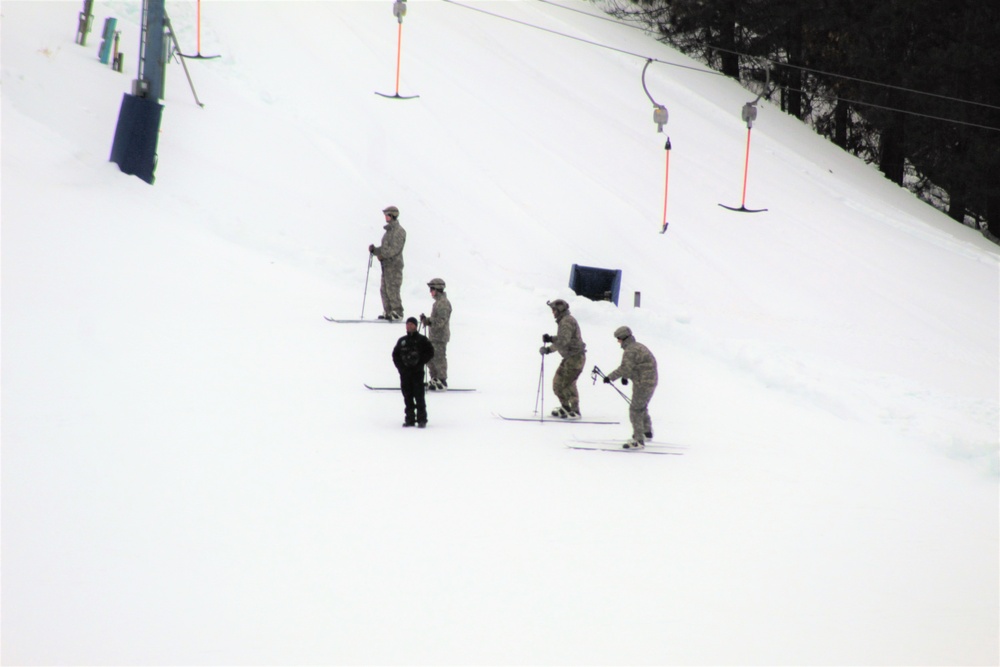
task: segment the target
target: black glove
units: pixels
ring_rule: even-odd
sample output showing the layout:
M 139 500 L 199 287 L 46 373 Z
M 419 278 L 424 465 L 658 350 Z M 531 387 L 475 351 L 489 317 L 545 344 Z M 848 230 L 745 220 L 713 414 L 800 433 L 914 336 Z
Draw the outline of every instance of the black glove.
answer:
M 539 351 L 541 355 L 545 355 L 551 353 L 552 350 L 544 345 L 540 347 Z
M 612 380 L 609 377 L 605 376 L 603 380 L 605 384 L 611 384 Z
M 370 254 L 374 254 L 375 250 L 375 248 L 374 244 L 370 244 L 369 246 L 369 250 Z
M 428 319 L 425 314 L 421 314 L 420 317 L 420 323 L 425 326 L 427 325 Z
M 628 379 L 624 377 L 622 379 L 622 385 L 624 386 L 628 384 Z
M 544 343 L 551 343 L 553 340 L 552 336 L 546 333 L 542 335 L 542 339 Z

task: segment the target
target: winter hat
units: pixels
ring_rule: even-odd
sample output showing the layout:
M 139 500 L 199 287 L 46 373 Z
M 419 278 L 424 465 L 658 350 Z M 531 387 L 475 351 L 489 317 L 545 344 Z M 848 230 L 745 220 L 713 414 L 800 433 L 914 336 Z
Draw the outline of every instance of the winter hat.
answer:
M 419 324 L 418 320 L 414 317 L 410 316 L 412 317 L 407 318 L 406 323 L 411 323 L 415 325 Z
M 395 206 L 388 206 L 382 210 L 383 213 L 392 217 L 396 219 L 399 215 L 399 209 Z
M 622 340 L 632 336 L 632 332 L 630 328 L 626 326 L 621 326 L 615 330 L 614 335 L 618 340 Z
M 557 299 L 546 303 L 555 311 L 560 314 L 567 312 L 569 309 L 569 304 L 565 300 L 561 299 Z
M 440 278 L 434 278 L 427 283 L 428 287 L 435 290 L 440 291 L 444 291 L 446 286 L 445 281 Z

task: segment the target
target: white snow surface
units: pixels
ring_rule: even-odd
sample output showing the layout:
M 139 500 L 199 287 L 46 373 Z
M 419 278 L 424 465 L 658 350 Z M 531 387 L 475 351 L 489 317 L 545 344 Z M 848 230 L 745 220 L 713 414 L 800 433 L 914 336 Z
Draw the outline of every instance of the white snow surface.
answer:
M 412 0 L 403 26 L 400 93 L 421 95 L 405 102 L 373 95 L 394 92 L 398 27 L 388 2 L 203 1 L 201 52 L 221 59 L 188 61 L 200 109 L 177 62 L 169 64 L 155 186 L 123 173 L 108 160 L 122 97 L 136 75 L 141 2 L 98 0 L 88 46 L 73 43 L 80 3 L 2 2 L 2 658 L 8 664 L 994 664 L 1000 662 L 998 467 L 999 248 L 922 203 L 765 101 L 752 131 L 747 206 L 769 211 L 742 215 L 716 205 L 740 205 L 747 131 L 739 109 L 755 96 L 727 78 L 656 62 L 646 72 L 650 93 L 671 112 L 665 134 L 657 134 L 640 76 L 645 60 L 437 0 Z M 622 356 L 611 332 L 626 323 L 658 358 L 661 382 L 650 406 L 656 438 L 688 446 L 682 457 L 579 451 L 564 446 L 573 438 L 625 438 L 631 433 L 623 398 L 585 373 L 579 383 L 584 416 L 621 420 L 612 427 L 503 422 L 493 414 L 532 416 L 538 397 L 541 334 L 556 332 L 546 300 L 567 299 L 588 344 L 587 366 L 613 370 Z M 403 430 L 401 396 L 362 387 L 397 382 L 389 351 L 404 327 L 330 324 L 322 318 L 379 314 L 378 265 L 367 275 L 367 245 L 379 242 L 387 204 L 398 205 L 408 236 L 403 300 L 408 316 L 431 311 L 426 281 L 442 276 L 453 305 L 450 383 L 479 391 L 429 396 L 429 428 Z M 463 0 L 463 4 L 647 57 L 705 69 L 640 31 L 599 19 L 589 3 Z M 578 297 L 567 287 L 572 264 L 623 270 L 620 305 Z M 117 74 L 96 58 L 104 16 L 118 17 L 127 71 Z M 169 0 L 168 9 L 184 49 L 195 50 L 197 3 Z M 544 408 L 550 408 L 557 355 L 546 358 Z M 669 227 L 660 235 L 669 134 Z

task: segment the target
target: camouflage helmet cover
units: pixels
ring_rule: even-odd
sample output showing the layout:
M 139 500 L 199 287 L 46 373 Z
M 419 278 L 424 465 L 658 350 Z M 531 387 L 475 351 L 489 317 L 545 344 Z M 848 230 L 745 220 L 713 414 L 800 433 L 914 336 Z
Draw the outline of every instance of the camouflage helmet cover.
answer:
M 444 291 L 446 287 L 445 281 L 440 278 L 434 278 L 427 283 L 428 287 L 435 290 L 440 291 Z
M 616 339 L 621 340 L 633 336 L 632 332 L 630 328 L 626 326 L 621 326 L 615 330 L 614 335 Z
M 569 304 L 565 300 L 561 299 L 557 299 L 546 303 L 554 311 L 559 314 L 566 313 L 569 309 Z
M 387 215 L 394 217 L 399 217 L 399 211 L 398 207 L 394 206 L 389 206 L 383 209 L 382 212 Z

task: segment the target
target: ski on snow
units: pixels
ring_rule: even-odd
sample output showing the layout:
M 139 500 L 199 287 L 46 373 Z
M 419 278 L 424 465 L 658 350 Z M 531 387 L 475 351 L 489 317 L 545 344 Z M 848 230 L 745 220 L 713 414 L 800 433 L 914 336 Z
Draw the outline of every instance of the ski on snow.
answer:
M 328 316 L 324 316 L 324 319 L 329 322 L 338 323 L 371 323 L 394 324 L 400 324 L 404 322 L 401 320 L 373 319 L 342 319 L 332 318 Z
M 624 442 L 620 439 L 584 440 L 574 439 L 566 443 L 567 448 L 584 450 L 634 453 L 644 453 L 664 455 L 684 455 L 687 446 L 661 442 L 647 441 L 643 449 L 623 449 Z
M 580 424 L 600 424 L 609 425 L 618 424 L 621 422 L 615 421 L 589 420 L 585 419 L 573 420 L 551 417 L 533 416 L 535 417 L 510 417 L 495 413 L 495 416 L 507 421 L 533 422 L 538 423 L 557 423 Z
M 450 387 L 444 390 L 433 390 L 427 389 L 425 393 L 432 394 L 454 392 L 473 392 L 477 390 L 473 388 L 450 388 Z M 400 386 L 373 386 L 366 384 L 363 385 L 368 389 L 374 391 L 400 391 Z

